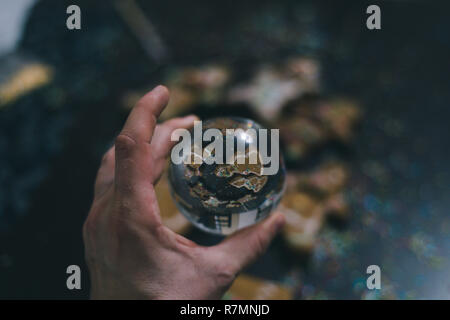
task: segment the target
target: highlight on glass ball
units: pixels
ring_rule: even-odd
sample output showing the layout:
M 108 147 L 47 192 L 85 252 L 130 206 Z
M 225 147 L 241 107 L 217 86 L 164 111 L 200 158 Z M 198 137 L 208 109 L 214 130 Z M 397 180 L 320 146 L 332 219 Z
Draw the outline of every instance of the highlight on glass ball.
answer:
M 178 143 L 172 150 L 169 177 L 171 192 L 177 207 L 184 216 L 197 227 L 206 232 L 221 235 L 227 235 L 245 227 L 252 225 L 268 217 L 279 203 L 285 188 L 286 170 L 279 148 L 278 129 L 266 129 L 251 119 L 232 117 L 226 118 L 217 118 L 196 122 L 193 129 L 183 132 Z

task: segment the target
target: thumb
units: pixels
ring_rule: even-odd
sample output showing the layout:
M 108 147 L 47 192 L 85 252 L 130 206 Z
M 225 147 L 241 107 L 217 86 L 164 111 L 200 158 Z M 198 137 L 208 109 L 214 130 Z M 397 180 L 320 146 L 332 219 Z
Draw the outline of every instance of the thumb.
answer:
M 284 225 L 285 219 L 281 212 L 276 212 L 265 220 L 253 226 L 245 228 L 233 234 L 218 245 L 216 249 L 222 252 L 223 257 L 229 261 L 226 262 L 234 264 L 233 271 L 237 273 L 251 263 L 262 254 L 263 254 L 272 240 Z

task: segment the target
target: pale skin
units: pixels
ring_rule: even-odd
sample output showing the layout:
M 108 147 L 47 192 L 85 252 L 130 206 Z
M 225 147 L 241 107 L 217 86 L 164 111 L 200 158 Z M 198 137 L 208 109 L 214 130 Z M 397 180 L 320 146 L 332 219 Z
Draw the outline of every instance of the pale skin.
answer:
M 170 140 L 171 132 L 178 128 L 190 128 L 197 118 L 193 116 L 171 119 L 157 126 L 157 119 L 169 101 L 169 91 L 163 86 L 158 86 L 141 98 L 131 112 L 121 132 L 116 138 L 115 145 L 104 156 L 96 178 L 93 203 L 83 227 L 83 236 L 85 247 L 85 254 L 91 277 L 91 298 L 96 299 L 219 299 L 230 286 L 238 273 L 264 252 L 271 241 L 284 224 L 284 217 L 279 213 L 272 214 L 269 218 L 258 224 L 241 230 L 227 238 L 216 246 L 206 247 L 198 245 L 164 226 L 161 220 L 158 204 L 154 189 L 166 163 L 170 150 L 175 143 Z

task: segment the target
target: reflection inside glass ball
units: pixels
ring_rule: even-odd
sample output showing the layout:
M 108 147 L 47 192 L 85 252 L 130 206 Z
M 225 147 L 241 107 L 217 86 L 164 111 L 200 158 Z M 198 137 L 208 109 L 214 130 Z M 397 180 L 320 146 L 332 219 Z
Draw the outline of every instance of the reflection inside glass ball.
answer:
M 222 134 L 223 149 L 211 149 L 211 144 L 215 138 L 198 141 L 194 137 L 193 130 L 191 130 L 191 146 L 190 153 L 183 155 L 190 160 L 179 164 L 171 163 L 169 174 L 169 178 L 172 195 L 179 210 L 184 215 L 197 227 L 209 233 L 225 235 L 232 233 L 237 230 L 251 225 L 266 218 L 279 203 L 285 188 L 285 169 L 281 154 L 276 158 L 278 171 L 274 174 L 265 174 L 267 167 L 267 150 L 270 155 L 272 143 L 278 143 L 278 140 L 271 139 L 272 132 L 266 129 L 267 138 L 260 142 L 259 135 L 249 134 L 249 132 L 260 132 L 261 126 L 252 120 L 241 118 L 215 118 L 202 122 L 201 137 L 207 129 L 218 129 Z M 220 164 L 215 163 L 209 164 L 208 156 L 217 156 L 216 152 L 224 156 L 224 161 Z M 267 143 L 265 157 L 261 153 L 261 142 Z M 236 146 L 231 154 L 234 161 L 229 159 L 230 155 L 229 148 L 232 145 Z M 226 129 L 234 129 L 237 134 L 230 134 Z M 197 158 L 202 161 L 192 161 Z

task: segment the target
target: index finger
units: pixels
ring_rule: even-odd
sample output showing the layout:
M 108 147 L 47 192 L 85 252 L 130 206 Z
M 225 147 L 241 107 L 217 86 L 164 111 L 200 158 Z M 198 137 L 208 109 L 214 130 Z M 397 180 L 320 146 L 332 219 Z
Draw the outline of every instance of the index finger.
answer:
M 131 112 L 120 134 L 116 137 L 115 144 L 115 182 L 116 186 L 121 188 L 121 191 L 132 190 L 132 186 L 135 186 L 137 181 L 147 181 L 148 177 L 152 176 L 151 171 L 153 170 L 149 160 L 151 155 L 150 144 L 156 123 L 158 117 L 168 102 L 168 90 L 162 86 L 158 86 L 142 98 L 138 102 Z

